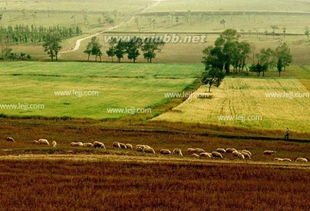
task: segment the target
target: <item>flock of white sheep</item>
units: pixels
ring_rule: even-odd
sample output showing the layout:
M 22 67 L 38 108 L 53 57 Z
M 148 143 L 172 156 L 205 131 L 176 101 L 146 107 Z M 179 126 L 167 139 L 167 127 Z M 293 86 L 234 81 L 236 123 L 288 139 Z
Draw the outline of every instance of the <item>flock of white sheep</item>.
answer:
M 212 159 L 212 158 L 217 159 L 224 159 L 225 155 L 230 154 L 237 159 L 244 160 L 250 160 L 252 157 L 252 153 L 248 150 L 244 149 L 242 150 L 238 150 L 234 148 L 218 148 L 214 151 L 210 152 L 206 152 L 203 148 L 187 148 L 187 154 L 193 157 L 201 159 L 207 158 Z M 73 142 L 71 143 L 71 147 L 84 147 L 93 148 L 106 149 L 105 144 L 98 141 L 94 141 L 93 143 Z M 162 149 L 158 151 L 159 154 L 164 155 L 174 155 L 178 156 L 183 157 L 183 153 L 181 149 L 176 148 L 171 151 L 170 149 Z M 138 152 L 153 154 L 156 154 L 156 150 L 148 145 L 139 145 L 141 144 L 135 146 L 135 150 Z M 126 143 L 114 142 L 112 146 L 116 149 L 134 150 L 133 144 Z M 47 139 L 34 140 L 33 144 L 40 145 L 51 146 L 55 149 L 57 146 L 57 142 L 52 140 L 51 145 Z M 294 159 L 286 158 L 281 158 L 277 157 L 273 160 L 283 162 L 292 162 Z M 276 151 L 266 150 L 262 153 L 267 156 L 276 154 Z M 308 162 L 307 158 L 299 157 L 294 160 L 297 162 Z M 11 137 L 7 137 L 7 142 L 15 142 L 15 139 Z

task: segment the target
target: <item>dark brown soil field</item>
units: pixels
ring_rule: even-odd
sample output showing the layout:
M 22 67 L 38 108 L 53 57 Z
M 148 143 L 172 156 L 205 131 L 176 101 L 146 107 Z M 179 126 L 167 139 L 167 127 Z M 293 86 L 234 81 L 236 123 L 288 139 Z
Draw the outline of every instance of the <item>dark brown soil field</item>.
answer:
M 237 165 L 211 164 L 206 165 L 200 164 L 152 164 L 108 162 L 39 161 L 0 161 L 0 198 L 1 210 L 161 210 L 255 210 L 259 211 L 266 210 L 309 210 L 310 206 L 309 194 L 310 170 L 304 170 Z

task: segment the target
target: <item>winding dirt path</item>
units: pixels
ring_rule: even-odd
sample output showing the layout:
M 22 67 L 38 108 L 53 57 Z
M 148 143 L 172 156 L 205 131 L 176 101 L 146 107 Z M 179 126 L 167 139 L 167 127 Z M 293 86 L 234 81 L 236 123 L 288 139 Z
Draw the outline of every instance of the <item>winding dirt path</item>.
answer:
M 79 50 L 80 47 L 82 42 L 86 40 L 99 35 L 105 32 L 108 32 L 118 28 L 133 21 L 137 15 L 145 12 L 150 9 L 159 5 L 163 0 L 155 0 L 152 4 L 143 9 L 139 12 L 135 14 L 129 19 L 120 23 L 105 30 L 88 36 L 77 40 L 75 44 L 74 48 L 73 48 L 69 50 L 61 51 L 60 54 L 66 54 L 74 52 Z

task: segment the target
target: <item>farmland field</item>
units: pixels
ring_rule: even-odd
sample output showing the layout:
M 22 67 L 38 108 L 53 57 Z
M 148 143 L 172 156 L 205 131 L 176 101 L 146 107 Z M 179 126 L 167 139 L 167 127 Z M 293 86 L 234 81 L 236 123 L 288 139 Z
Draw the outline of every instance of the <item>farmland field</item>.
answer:
M 96 119 L 117 118 L 133 114 L 134 111 L 110 111 L 107 109 L 136 109 L 153 108 L 157 105 L 164 104 L 168 100 L 164 98 L 164 94 L 168 92 L 177 92 L 181 91 L 192 84 L 200 75 L 203 68 L 201 65 L 193 65 L 133 64 L 76 63 L 64 63 L 19 62 L 15 63 L 0 63 L 1 106 L 24 104 L 22 105 L 44 105 L 38 109 L 22 109 L 4 108 L 0 109 L 0 113 L 11 116 L 34 116 L 61 117 L 92 118 Z M 88 92 L 92 93 L 86 93 L 80 97 L 78 92 Z
M 202 210 L 200 208 L 216 210 L 230 210 L 233 206 L 235 210 L 265 210 L 269 209 L 276 210 L 292 209 L 297 210 L 306 210 L 310 206 L 308 198 L 309 188 L 307 184 L 310 180 L 308 170 L 274 168 L 239 165 L 222 165 L 211 164 L 207 165 L 197 164 L 171 164 L 159 163 L 151 164 L 108 162 L 41 161 L 2 161 L 0 165 L 0 180 L 3 181 L 0 186 L 0 201 L 2 208 L 31 210 L 35 209 L 54 210 L 63 210 L 69 208 L 75 210 L 171 210 Z M 177 196 L 172 199 L 171 195 Z M 19 187 L 17 192 L 15 187 Z
M 266 79 L 246 78 L 226 78 L 223 83 L 219 88 L 214 88 L 208 99 L 202 99 L 195 97 L 190 98 L 186 101 L 171 111 L 154 119 L 159 120 L 182 122 L 188 122 L 237 126 L 254 128 L 277 129 L 283 130 L 288 127 L 295 131 L 306 132 L 310 132 L 310 109 L 309 111 L 310 98 L 308 90 L 296 79 L 290 79 L 270 78 Z M 202 87 L 195 93 L 207 93 L 207 87 Z

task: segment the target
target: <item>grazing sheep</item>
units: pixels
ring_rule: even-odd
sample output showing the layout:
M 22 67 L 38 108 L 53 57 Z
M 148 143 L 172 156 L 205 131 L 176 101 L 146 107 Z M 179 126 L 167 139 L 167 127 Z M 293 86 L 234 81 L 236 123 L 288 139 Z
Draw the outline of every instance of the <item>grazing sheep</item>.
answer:
M 275 151 L 269 150 L 265 150 L 264 153 L 264 155 L 271 155 L 277 153 Z
M 119 143 L 121 149 L 127 149 L 127 148 L 126 144 L 122 143 Z
M 211 153 L 203 152 L 205 153 L 200 153 L 200 157 L 205 158 L 211 158 L 212 156 L 212 154 Z
M 11 143 L 15 142 L 15 139 L 11 137 L 7 137 L 6 140 L 8 142 L 13 142 Z
M 201 157 L 197 154 L 195 153 L 194 153 L 193 152 L 192 157 L 199 158 Z
M 155 154 L 155 150 L 149 146 L 145 146 L 143 150 L 144 153 L 148 153 Z
M 223 159 L 223 155 L 221 153 L 214 151 L 212 153 L 212 157 L 216 158 Z
M 96 148 L 106 149 L 105 145 L 101 142 L 95 141 L 93 143 L 93 147 Z
M 52 142 L 52 147 L 55 148 L 56 148 L 57 144 L 57 142 L 55 141 Z
M 183 157 L 183 154 L 181 149 L 176 148 L 176 149 L 173 150 L 173 154 Z
M 292 160 L 288 158 L 284 158 L 283 161 L 286 162 L 292 162 Z
M 226 153 L 233 153 L 234 151 L 238 151 L 234 148 L 227 148 L 226 151 Z
M 160 152 L 160 154 L 167 155 L 171 154 L 171 151 L 168 149 L 161 149 Z
M 232 152 L 233 156 L 238 157 L 239 157 L 240 152 L 236 150 Z
M 275 161 L 283 161 L 283 159 L 281 158 L 274 158 Z
M 192 148 L 188 148 L 187 151 L 189 154 L 192 154 L 196 152 L 196 149 Z
M 241 153 L 245 153 L 250 155 L 251 157 L 252 155 L 252 153 L 250 151 L 246 150 L 241 150 Z
M 308 162 L 308 159 L 299 157 L 299 158 L 296 159 L 296 162 Z
M 39 139 L 38 142 L 40 145 L 45 145 L 49 146 L 50 145 L 47 139 Z
M 86 147 L 92 147 L 90 148 L 94 147 L 93 143 L 84 143 L 83 146 Z
M 216 151 L 220 153 L 226 153 L 226 150 L 223 148 L 217 148 Z
M 241 153 L 244 157 L 246 159 L 251 159 L 251 154 L 247 153 L 249 152 L 242 151 Z
M 119 142 L 113 142 L 113 148 L 121 148 L 121 146 Z
M 145 147 L 144 145 L 136 145 L 136 151 L 140 152 L 144 152 L 143 151 Z
M 85 145 L 81 142 L 73 142 L 72 141 L 71 146 L 76 147 L 82 147 Z
M 133 150 L 131 149 L 133 149 L 133 145 L 128 143 L 126 145 L 127 149 Z
M 205 150 L 201 148 L 197 148 L 196 147 L 195 152 L 199 154 L 205 152 Z

